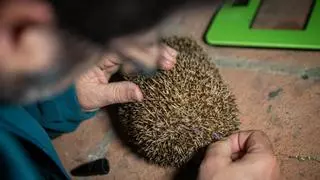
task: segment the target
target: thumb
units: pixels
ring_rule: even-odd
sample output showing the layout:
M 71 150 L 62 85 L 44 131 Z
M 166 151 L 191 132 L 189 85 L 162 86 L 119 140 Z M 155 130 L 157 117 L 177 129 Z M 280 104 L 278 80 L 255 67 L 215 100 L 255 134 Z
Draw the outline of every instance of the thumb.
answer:
M 143 100 L 143 96 L 141 91 L 139 87 L 135 84 L 131 82 L 127 81 L 122 81 L 124 82 L 118 82 L 105 84 L 93 85 L 91 88 L 90 85 L 89 85 L 84 88 L 78 88 L 77 90 L 77 94 L 79 102 L 83 110 L 88 111 L 97 110 L 95 109 L 100 108 L 109 105 L 119 103 L 123 103 L 137 101 L 141 101 Z
M 143 99 L 143 95 L 139 87 L 135 84 L 131 82 L 127 81 L 122 81 L 124 82 L 118 82 L 110 83 L 104 86 L 104 98 L 103 96 L 104 101 L 104 105 L 109 105 L 119 103 L 124 103 L 138 101 L 142 101 Z
M 208 170 L 213 171 L 219 171 L 219 169 L 223 168 L 229 165 L 232 161 L 231 157 L 232 155 L 231 143 L 229 139 L 225 139 L 227 140 L 219 141 L 210 145 L 207 150 L 203 163 L 202 164 L 206 167 L 201 167 L 205 169 L 208 168 Z

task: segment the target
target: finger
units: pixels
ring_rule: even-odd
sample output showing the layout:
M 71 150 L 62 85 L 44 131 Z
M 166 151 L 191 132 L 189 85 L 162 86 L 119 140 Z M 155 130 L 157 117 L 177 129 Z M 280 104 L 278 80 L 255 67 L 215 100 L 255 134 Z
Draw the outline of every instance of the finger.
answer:
M 161 46 L 160 55 L 158 62 L 160 68 L 164 70 L 169 70 L 173 68 L 176 63 L 177 54 L 178 54 L 176 50 L 166 45 L 162 44 Z
M 142 48 L 138 46 L 132 45 L 133 46 L 128 45 L 124 45 L 121 47 L 120 54 L 122 54 L 124 57 L 124 62 L 122 63 L 126 63 L 131 61 L 135 63 L 133 64 L 139 64 L 145 68 L 146 69 L 156 69 L 158 64 L 157 65 L 157 60 L 159 56 L 159 47 L 157 46 L 152 46 L 148 48 Z
M 123 64 L 122 63 L 121 69 L 121 73 L 126 75 L 137 74 L 141 72 L 139 70 L 133 63 L 127 62 Z
M 152 70 L 157 69 L 157 61 L 159 57 L 160 52 L 159 41 L 159 35 L 157 31 L 152 30 L 147 32 L 142 33 L 138 33 L 131 35 L 113 39 L 110 43 L 110 46 L 117 52 L 124 57 L 122 62 L 126 63 L 126 61 L 132 61 L 134 65 L 135 64 L 146 69 Z
M 161 51 L 165 51 L 170 55 L 168 56 L 175 57 L 178 55 L 178 52 L 173 48 L 165 44 L 161 44 Z M 172 60 L 175 61 L 175 59 Z
M 132 47 L 128 48 L 123 48 L 120 53 L 123 57 L 122 72 L 126 74 L 131 74 L 140 73 L 151 72 L 155 71 L 158 67 L 158 65 L 157 61 L 159 58 L 159 48 L 157 47 L 143 48 L 135 47 Z
M 228 165 L 232 162 L 232 158 L 231 160 L 232 155 L 231 144 L 229 139 L 226 140 L 217 142 L 212 144 L 208 147 L 204 161 L 204 164 L 210 164 L 210 166 L 216 170 L 224 167 Z
M 272 146 L 266 134 L 261 131 L 244 131 L 236 133 L 230 136 L 231 145 L 231 149 L 232 153 L 246 152 L 246 154 L 253 153 L 271 153 L 272 155 L 273 151 Z
M 127 81 L 122 81 L 124 82 L 120 82 L 110 83 L 106 85 L 105 84 L 102 93 L 103 91 L 102 103 L 103 101 L 104 106 L 112 104 L 120 103 L 124 103 L 131 102 L 139 101 L 139 102 L 143 100 L 143 96 L 141 91 L 139 87 L 135 84 L 131 82 Z
M 96 65 L 98 66 L 100 71 L 104 71 L 103 72 L 105 75 L 104 81 L 101 82 L 106 83 L 108 83 L 109 80 L 112 75 L 118 71 L 120 67 L 120 63 L 121 61 L 119 57 L 114 53 L 107 53 L 109 54 L 105 54 L 101 61 Z
M 239 132 L 229 137 L 232 142 L 232 151 L 242 153 L 242 155 L 240 155 L 235 163 L 242 167 L 247 166 L 245 165 L 250 165 L 255 173 L 254 172 L 255 179 L 260 179 L 262 174 L 266 179 L 277 179 L 280 175 L 279 168 L 276 156 L 274 154 L 271 142 L 270 143 L 269 139 L 266 134 L 261 131 L 246 131 L 242 132 Z

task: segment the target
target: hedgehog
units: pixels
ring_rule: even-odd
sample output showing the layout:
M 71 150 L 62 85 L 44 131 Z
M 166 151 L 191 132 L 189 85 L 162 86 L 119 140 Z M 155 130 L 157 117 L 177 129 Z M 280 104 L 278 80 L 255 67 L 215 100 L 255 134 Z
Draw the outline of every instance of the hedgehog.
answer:
M 197 151 L 220 139 L 228 136 L 239 129 L 240 122 L 238 118 L 238 110 L 234 96 L 230 91 L 219 73 L 219 71 L 210 59 L 202 47 L 194 40 L 188 37 L 169 37 L 163 39 L 163 42 L 178 51 L 177 62 L 176 66 L 170 71 L 165 71 L 159 70 L 154 76 L 150 77 L 141 75 L 133 76 L 126 76 L 125 79 L 130 80 L 139 85 L 144 96 L 144 102 L 127 103 L 120 106 L 119 111 L 119 119 L 122 130 L 126 133 L 129 143 L 137 149 L 137 153 L 149 162 L 162 166 L 169 167 L 180 167 L 187 163 Z

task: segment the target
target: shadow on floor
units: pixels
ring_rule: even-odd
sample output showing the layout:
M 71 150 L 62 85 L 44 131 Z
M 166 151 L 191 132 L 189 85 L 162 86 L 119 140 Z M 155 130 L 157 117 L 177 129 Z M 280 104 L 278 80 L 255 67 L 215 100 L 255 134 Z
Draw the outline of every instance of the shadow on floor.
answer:
M 120 104 L 114 104 L 109 106 L 104 109 L 108 114 L 110 118 L 111 125 L 115 134 L 121 141 L 132 153 L 136 155 L 140 158 L 144 159 L 142 155 L 140 154 L 139 153 L 139 148 L 135 145 L 131 143 L 130 143 L 128 135 L 125 131 L 121 123 L 119 115 L 119 110 Z M 124 81 L 124 79 L 120 74 L 116 74 L 111 78 L 110 82 L 115 82 Z
M 200 165 L 204 157 L 206 150 L 206 148 L 203 148 L 199 150 L 187 164 L 177 170 L 177 171 L 174 175 L 173 179 L 171 180 L 197 180 Z

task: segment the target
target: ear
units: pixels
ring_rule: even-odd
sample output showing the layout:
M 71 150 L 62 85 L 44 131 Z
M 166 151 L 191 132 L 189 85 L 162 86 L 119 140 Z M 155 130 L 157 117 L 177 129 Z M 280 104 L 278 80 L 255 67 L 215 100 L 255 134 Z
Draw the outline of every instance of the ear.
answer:
M 25 52 L 25 47 L 21 48 L 25 45 L 25 36 L 29 36 L 30 33 L 27 32 L 34 27 L 45 27 L 53 25 L 53 15 L 50 7 L 47 1 L 29 0 L 15 0 L 13 1 L 4 1 L 0 2 L 0 66 L 8 67 L 14 64 L 8 62 L 8 60 L 17 59 L 18 55 L 20 57 L 25 56 L 20 53 L 23 51 Z

